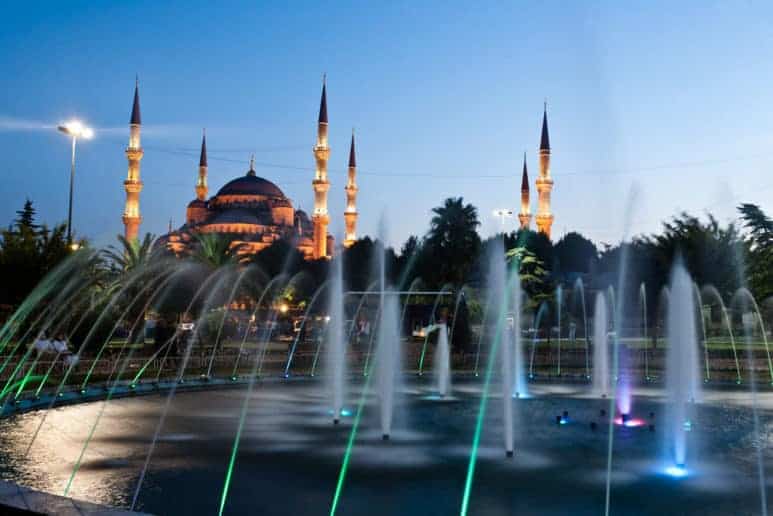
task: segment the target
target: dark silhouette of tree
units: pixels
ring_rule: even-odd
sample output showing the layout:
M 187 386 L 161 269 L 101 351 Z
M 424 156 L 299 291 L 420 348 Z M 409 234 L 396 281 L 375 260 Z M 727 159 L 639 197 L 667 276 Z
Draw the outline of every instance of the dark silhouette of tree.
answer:
M 0 237 L 0 275 L 3 279 L 3 288 L 0 288 L 0 304 L 16 305 L 24 299 L 48 272 L 64 259 L 72 253 L 65 240 L 65 226 L 62 224 L 50 229 L 45 225 L 37 225 L 35 218 L 35 210 L 32 202 L 28 199 L 21 210 L 16 212 L 18 217 L 9 228 L 3 231 Z M 86 245 L 86 241 L 81 241 L 80 245 Z
M 591 271 L 593 266 L 598 259 L 598 251 L 594 243 L 577 232 L 570 232 L 563 237 L 553 246 L 553 250 L 558 268 L 562 273 L 587 273 Z
M 459 286 L 464 282 L 477 259 L 481 246 L 481 241 L 476 229 L 480 225 L 476 208 L 470 204 L 465 204 L 462 197 L 457 198 L 447 198 L 441 206 L 434 208 L 429 231 L 425 239 L 423 247 L 427 261 L 425 265 L 425 279 L 431 284 L 438 287 L 446 283 Z
M 40 227 L 35 221 L 36 210 L 34 209 L 32 201 L 27 198 L 22 209 L 15 212 L 18 216 L 15 222 L 16 229 L 20 233 L 27 231 L 33 233 L 37 233 Z
M 758 206 L 751 204 L 743 204 L 738 207 L 745 228 L 750 232 L 746 239 L 747 245 L 747 252 L 746 267 L 748 284 L 755 297 L 761 302 L 773 295 L 773 221 Z

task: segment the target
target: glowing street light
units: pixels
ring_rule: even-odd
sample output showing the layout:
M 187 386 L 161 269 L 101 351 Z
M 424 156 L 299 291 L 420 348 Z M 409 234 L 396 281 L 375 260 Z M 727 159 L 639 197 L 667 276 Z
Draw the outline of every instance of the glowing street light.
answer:
M 76 142 L 78 138 L 90 139 L 94 136 L 94 132 L 92 128 L 86 126 L 81 122 L 77 120 L 72 120 L 58 126 L 57 130 L 66 135 L 71 137 L 72 144 L 71 165 L 68 214 L 67 231 L 67 244 L 75 251 L 77 247 L 73 248 L 72 237 L 72 216 L 73 194 L 75 167 L 75 160 Z
M 509 209 L 498 209 L 493 211 L 493 215 L 500 218 L 502 229 L 504 232 L 505 223 L 505 219 L 513 217 L 513 211 Z

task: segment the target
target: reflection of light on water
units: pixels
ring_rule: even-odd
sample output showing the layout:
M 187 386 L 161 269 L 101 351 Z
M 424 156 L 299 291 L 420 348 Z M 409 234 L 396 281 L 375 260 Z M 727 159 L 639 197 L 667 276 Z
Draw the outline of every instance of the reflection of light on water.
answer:
M 343 408 L 340 412 L 340 416 L 343 417 L 348 417 L 352 415 L 352 411 L 348 409 Z M 330 408 L 327 413 L 329 414 L 327 415 L 334 415 L 334 411 Z
M 682 465 L 675 465 L 668 467 L 664 470 L 665 474 L 674 478 L 683 478 L 687 476 L 688 472 L 686 468 Z
M 624 426 L 629 428 L 642 426 L 646 423 L 642 420 L 637 418 L 629 418 L 624 423 L 622 416 L 619 416 L 614 419 L 614 424 Z

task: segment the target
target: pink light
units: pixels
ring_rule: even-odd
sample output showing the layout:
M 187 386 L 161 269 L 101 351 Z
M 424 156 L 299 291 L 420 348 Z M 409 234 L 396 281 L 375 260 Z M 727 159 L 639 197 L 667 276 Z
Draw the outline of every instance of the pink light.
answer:
M 621 416 L 618 416 L 614 419 L 614 423 L 617 425 L 623 426 L 631 428 L 632 427 L 637 427 L 645 425 L 645 421 L 637 418 L 630 418 L 624 423 Z

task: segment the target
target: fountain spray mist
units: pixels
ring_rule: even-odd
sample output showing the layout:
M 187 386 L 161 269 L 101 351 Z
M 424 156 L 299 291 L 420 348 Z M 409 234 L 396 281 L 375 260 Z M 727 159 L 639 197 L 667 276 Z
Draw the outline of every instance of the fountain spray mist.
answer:
M 684 467 L 687 454 L 686 432 L 690 426 L 690 404 L 698 399 L 700 394 L 699 363 L 693 289 L 692 281 L 680 259 L 677 260 L 672 269 L 670 284 L 670 299 L 667 315 L 667 342 L 668 340 L 666 379 L 667 396 L 669 402 L 666 426 L 674 463 L 678 467 Z
M 380 418 L 383 439 L 388 439 L 391 433 L 396 391 L 401 373 L 400 363 L 401 359 L 399 323 L 399 315 L 398 297 L 394 295 L 383 295 L 383 301 L 384 305 L 381 311 L 381 319 L 379 324 L 376 363 L 379 396 L 380 400 Z
M 437 382 L 437 389 L 439 397 L 446 397 L 450 392 L 451 385 L 450 370 L 450 352 L 449 345 L 448 328 L 446 324 L 437 324 L 438 334 L 436 349 L 434 359 L 434 366 L 435 378 Z
M 333 420 L 334 424 L 338 423 L 343 407 L 345 395 L 346 343 L 344 328 L 345 313 L 344 312 L 342 261 L 340 257 L 333 262 L 329 304 L 329 320 L 327 332 L 328 344 L 328 371 L 329 391 L 332 398 Z
M 600 397 L 607 397 L 609 394 L 610 383 L 609 360 L 609 350 L 608 327 L 606 298 L 603 292 L 599 292 L 596 297 L 594 313 L 593 332 L 593 390 L 594 394 Z
M 510 285 L 511 287 L 513 327 L 514 377 L 514 390 L 513 394 L 517 397 L 527 397 L 529 393 L 524 361 L 521 319 L 522 305 L 523 298 L 520 281 L 520 277 L 516 266 L 512 272 Z

